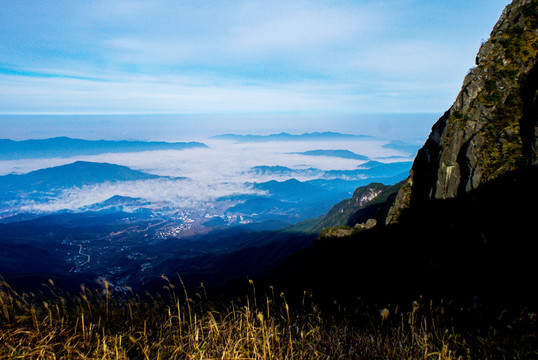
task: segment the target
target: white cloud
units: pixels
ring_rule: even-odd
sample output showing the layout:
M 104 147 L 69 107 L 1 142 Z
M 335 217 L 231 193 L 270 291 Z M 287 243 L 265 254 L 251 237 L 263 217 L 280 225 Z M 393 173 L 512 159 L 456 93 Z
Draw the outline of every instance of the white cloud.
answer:
M 156 180 L 109 183 L 103 183 L 95 185 L 71 188 L 64 191 L 53 199 L 47 202 L 35 202 L 23 203 L 20 209 L 47 212 L 51 212 L 63 210 L 75 210 L 98 203 L 102 202 L 116 195 L 145 199 L 153 204 L 163 203 L 168 206 L 178 209 L 192 209 L 214 201 L 220 197 L 238 194 L 260 193 L 243 184 L 231 183 L 222 183 L 217 186 L 188 180 L 173 180 L 160 179 Z
M 68 189 L 50 201 L 24 203 L 22 208 L 44 211 L 57 211 L 63 209 L 75 209 L 101 202 L 115 195 L 146 199 L 154 203 L 167 202 L 178 208 L 190 208 L 213 202 L 216 198 L 237 194 L 246 194 L 255 192 L 247 183 L 268 181 L 273 179 L 288 180 L 292 175 L 278 176 L 271 175 L 259 176 L 249 171 L 252 167 L 261 165 L 274 166 L 285 166 L 293 169 L 348 170 L 356 169 L 364 161 L 318 156 L 306 156 L 292 153 L 309 150 L 324 149 L 346 149 L 374 159 L 394 155 L 401 155 L 398 151 L 382 148 L 386 141 L 290 142 L 246 143 L 235 143 L 214 140 L 208 143 L 210 148 L 199 148 L 176 151 L 172 150 L 135 153 L 121 153 L 58 159 L 44 159 L 0 161 L 0 175 L 15 172 L 22 173 L 42 168 L 56 166 L 80 160 L 98 162 L 107 162 L 127 166 L 133 169 L 163 176 L 176 177 L 187 177 L 187 180 L 162 179 L 142 181 L 107 183 Z M 295 173 L 294 177 L 302 181 L 314 179 L 313 175 L 305 174 L 298 177 Z
M 165 0 L 132 0 L 75 2 L 59 0 L 48 6 L 36 6 L 26 10 L 20 2 L 10 2 L 0 26 L 0 36 L 4 67 L 22 70 L 16 74 L 8 72 L 0 77 L 0 108 L 3 112 L 152 113 L 284 111 L 300 112 L 443 111 L 455 97 L 467 67 L 471 66 L 481 37 L 485 37 L 507 1 L 495 0 L 451 4 L 441 1 L 422 2 L 398 0 L 374 1 L 246 1 L 223 2 L 219 1 L 190 2 Z M 64 77 L 68 74 L 79 74 L 77 78 Z
M 307 57 L 313 51 L 326 52 L 330 49 L 344 45 L 348 45 L 350 41 L 373 31 L 377 28 L 375 18 L 379 15 L 357 6 L 321 3 L 307 3 L 301 1 L 295 2 L 280 3 L 275 6 L 271 3 L 258 3 L 254 6 L 246 6 L 241 9 L 244 13 L 242 18 L 248 19 L 232 27 L 228 45 L 234 54 L 240 54 L 250 58 L 256 55 L 270 55 L 283 51 L 302 58 L 301 53 L 306 52 Z
M 346 81 L 341 83 L 335 82 L 327 83 L 323 80 L 297 80 L 284 83 L 264 82 L 251 83 L 236 79 L 210 78 L 203 76 L 169 76 L 165 78 L 149 76 L 117 76 L 96 80 L 80 78 L 50 77 L 39 78 L 11 75 L 0 75 L 0 107 L 4 113 L 16 113 L 23 109 L 28 113 L 151 113 L 155 114 L 164 113 L 184 114 L 189 113 L 244 113 L 287 112 L 331 113 L 348 112 L 390 112 L 437 111 L 448 107 L 450 103 L 448 99 L 454 98 L 458 91 L 449 91 L 450 98 L 444 86 L 434 90 L 427 96 L 419 97 L 421 91 L 412 94 L 416 102 L 409 104 L 410 98 L 403 96 L 390 96 L 397 88 L 401 89 L 399 95 L 415 88 L 424 91 L 424 85 L 416 81 L 407 82 L 394 80 L 369 79 L 363 83 Z M 430 101 L 442 93 L 446 101 Z M 387 96 L 391 97 L 390 101 L 386 101 Z
M 104 37 L 103 42 L 105 46 L 103 56 L 130 63 L 175 65 L 179 67 L 185 64 L 237 66 L 244 63 L 279 59 L 307 65 L 313 60 L 311 56 L 313 51 L 322 57 L 329 55 L 332 50 L 348 46 L 350 41 L 376 30 L 377 18 L 385 16 L 369 10 L 367 6 L 356 4 L 340 4 L 336 3 L 279 1 L 270 3 L 258 1 L 241 1 L 235 3 L 189 6 L 179 3 L 158 2 L 151 9 L 147 9 L 144 17 L 140 18 L 137 11 L 129 21 L 130 10 L 120 14 L 115 27 L 120 27 L 124 31 L 114 31 Z M 107 14 L 99 20 L 107 22 L 113 21 Z M 136 1 L 134 9 L 142 7 Z

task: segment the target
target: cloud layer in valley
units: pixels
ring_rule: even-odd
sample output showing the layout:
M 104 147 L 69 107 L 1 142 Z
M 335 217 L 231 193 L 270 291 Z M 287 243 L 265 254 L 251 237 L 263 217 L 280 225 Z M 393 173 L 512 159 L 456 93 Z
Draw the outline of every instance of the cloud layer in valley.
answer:
M 250 170 L 256 166 L 283 166 L 300 170 L 312 168 L 324 171 L 333 170 L 353 170 L 366 161 L 333 157 L 300 155 L 295 152 L 322 149 L 330 150 L 339 149 L 346 149 L 365 156 L 373 160 L 399 155 L 398 161 L 409 160 L 413 156 L 383 147 L 388 141 L 373 140 L 340 142 L 298 142 L 238 143 L 215 140 L 207 143 L 210 147 L 177 151 L 171 150 L 134 153 L 121 153 L 67 158 L 0 161 L 0 174 L 23 173 L 42 168 L 56 166 L 80 160 L 96 162 L 106 162 L 127 166 L 133 169 L 165 177 L 186 177 L 186 180 L 163 179 L 129 182 L 107 183 L 67 189 L 45 203 L 32 201 L 24 204 L 24 209 L 30 210 L 53 211 L 64 209 L 74 210 L 97 203 L 102 202 L 115 195 L 146 199 L 153 203 L 166 202 L 178 208 L 191 208 L 212 202 L 221 197 L 239 194 L 257 193 L 249 183 L 273 180 L 287 180 L 292 176 L 302 181 L 314 179 L 317 174 L 301 173 L 276 175 L 256 173 Z

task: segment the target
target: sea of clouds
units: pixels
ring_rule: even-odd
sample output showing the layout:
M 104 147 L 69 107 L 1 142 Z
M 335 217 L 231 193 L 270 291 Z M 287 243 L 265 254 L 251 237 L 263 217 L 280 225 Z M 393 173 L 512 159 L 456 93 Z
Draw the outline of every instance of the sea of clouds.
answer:
M 0 161 L 0 175 L 15 173 L 21 174 L 39 169 L 67 164 L 76 161 L 104 162 L 127 166 L 132 169 L 169 178 L 140 181 L 118 182 L 110 182 L 66 189 L 48 199 L 20 201 L 17 205 L 21 211 L 36 211 L 51 212 L 63 210 L 75 210 L 102 202 L 116 195 L 138 198 L 142 198 L 152 203 L 165 203 L 178 208 L 195 208 L 213 203 L 218 198 L 234 195 L 259 193 L 259 190 L 254 190 L 251 184 L 273 180 L 283 181 L 293 177 L 303 181 L 315 179 L 317 174 L 310 172 L 301 172 L 290 174 L 260 174 L 250 170 L 256 166 L 284 166 L 292 169 L 301 170 L 313 168 L 324 171 L 333 170 L 354 170 L 366 161 L 325 156 L 307 156 L 296 153 L 311 150 L 347 150 L 366 156 L 372 160 L 391 161 L 410 161 L 412 155 L 384 147 L 388 141 L 371 139 L 346 141 L 319 141 L 315 142 L 295 141 L 281 141 L 257 143 L 237 143 L 226 140 L 206 140 L 207 148 L 106 154 L 65 158 Z

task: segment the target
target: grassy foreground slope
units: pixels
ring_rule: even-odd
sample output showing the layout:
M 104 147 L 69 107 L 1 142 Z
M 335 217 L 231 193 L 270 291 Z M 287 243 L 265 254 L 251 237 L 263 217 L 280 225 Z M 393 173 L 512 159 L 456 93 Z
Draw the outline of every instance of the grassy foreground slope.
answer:
M 102 294 L 84 289 L 77 295 L 69 296 L 54 288 L 52 281 L 46 285 L 46 294 L 16 294 L 5 281 L 0 287 L 0 359 L 259 359 L 498 359 L 502 358 L 525 359 L 538 357 L 536 337 L 532 331 L 536 324 L 536 314 L 503 311 L 496 321 L 486 326 L 468 326 L 479 322 L 482 309 L 477 305 L 463 308 L 451 303 L 431 302 L 420 299 L 405 306 L 368 306 L 359 299 L 350 308 L 336 302 L 329 308 L 321 309 L 313 304 L 309 294 L 305 293 L 303 299 L 294 306 L 288 303 L 284 294 L 276 295 L 271 287 L 266 297 L 256 297 L 254 284 L 250 282 L 252 295 L 226 303 L 209 301 L 203 287 L 191 298 L 187 292 L 178 290 L 166 278 L 168 295 L 143 300 L 137 296 L 121 300 L 115 299 L 108 291 Z

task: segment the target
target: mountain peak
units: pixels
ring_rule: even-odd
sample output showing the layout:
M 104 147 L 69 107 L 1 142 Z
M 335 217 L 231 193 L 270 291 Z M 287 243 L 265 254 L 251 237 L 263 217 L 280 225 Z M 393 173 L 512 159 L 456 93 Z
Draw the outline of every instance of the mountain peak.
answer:
M 477 66 L 471 70 L 465 78 L 461 90 L 452 106 L 434 125 L 428 139 L 416 156 L 409 178 L 400 191 L 387 222 L 395 222 L 403 209 L 424 200 L 453 198 L 475 189 L 509 172 L 522 167 L 538 165 L 537 151 L 538 147 L 538 99 L 535 95 L 538 90 L 538 5 L 536 1 L 514 0 L 504 11 L 494 28 L 489 39 L 481 46 L 476 59 Z
M 129 181 L 155 179 L 159 178 L 159 176 L 142 172 L 128 168 L 129 167 L 113 164 L 82 161 L 77 161 L 67 164 L 33 171 L 26 174 L 18 175 L 8 175 L 0 177 L 0 185 L 5 190 L 15 190 L 31 188 L 35 190 L 44 191 L 61 188 L 68 188 L 74 186 L 80 186 L 98 183 L 121 181 Z

